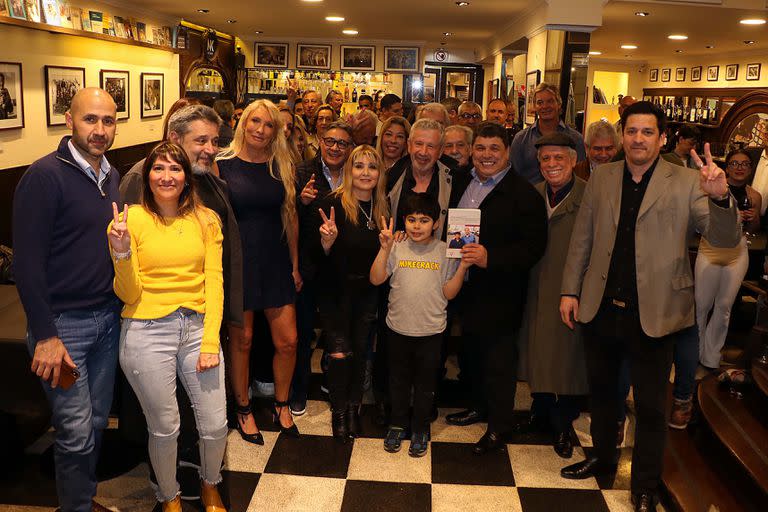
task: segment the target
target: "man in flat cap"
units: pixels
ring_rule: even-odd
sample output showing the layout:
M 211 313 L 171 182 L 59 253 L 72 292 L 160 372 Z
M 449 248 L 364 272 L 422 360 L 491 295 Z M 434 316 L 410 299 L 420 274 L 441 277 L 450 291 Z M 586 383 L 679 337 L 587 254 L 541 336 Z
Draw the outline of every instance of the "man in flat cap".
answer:
M 587 182 L 572 174 L 577 158 L 574 140 L 566 133 L 556 132 L 540 137 L 536 143 L 540 171 L 545 181 L 535 185 L 535 189 L 544 199 L 549 220 L 547 246 L 544 256 L 531 270 L 526 303 L 526 311 L 520 338 L 520 366 L 522 377 L 528 381 L 533 400 L 530 421 L 520 429 L 552 433 L 554 450 L 562 458 L 571 458 L 573 451 L 571 424 L 579 415 L 578 396 L 588 393 L 583 347 L 578 330 L 571 330 L 560 321 L 559 305 L 561 284 L 571 236 Z

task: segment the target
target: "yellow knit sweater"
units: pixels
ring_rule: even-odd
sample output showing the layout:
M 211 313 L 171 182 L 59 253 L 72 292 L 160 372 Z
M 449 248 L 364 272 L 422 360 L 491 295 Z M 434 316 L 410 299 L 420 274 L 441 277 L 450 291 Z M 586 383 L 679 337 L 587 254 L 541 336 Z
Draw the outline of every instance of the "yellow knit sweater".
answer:
M 198 207 L 198 214 L 192 213 L 169 220 L 158 219 L 140 205 L 131 205 L 128 211 L 128 229 L 131 239 L 132 256 L 126 260 L 113 260 L 115 268 L 114 291 L 125 304 L 121 317 L 146 320 L 162 318 L 182 307 L 205 314 L 201 353 L 219 353 L 219 333 L 223 312 L 222 232 L 217 215 L 207 208 Z

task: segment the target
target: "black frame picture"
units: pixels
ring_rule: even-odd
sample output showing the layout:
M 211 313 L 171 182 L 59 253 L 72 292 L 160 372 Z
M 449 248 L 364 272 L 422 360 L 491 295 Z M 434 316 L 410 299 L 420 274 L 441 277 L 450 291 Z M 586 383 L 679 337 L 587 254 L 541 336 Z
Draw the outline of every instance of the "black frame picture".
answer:
M 661 81 L 664 82 L 670 82 L 671 80 L 671 68 L 663 68 L 661 71 Z
M 141 73 L 141 85 L 140 89 L 141 95 L 141 118 L 161 117 L 164 112 L 164 74 L 160 73 Z
M 24 0 L 8 0 L 9 17 L 22 20 L 26 20 L 26 9 Z
M 649 70 L 649 81 L 652 82 L 657 82 L 658 80 L 658 68 L 654 68 Z
M 750 81 L 759 80 L 761 73 L 761 63 L 752 63 L 746 65 L 746 80 Z
M 342 45 L 340 48 L 340 55 L 341 69 L 347 71 L 374 71 L 375 67 L 375 46 Z
M 24 128 L 23 73 L 22 64 L 15 62 L 0 62 L 0 72 L 3 78 L 3 83 L 0 89 L 0 130 Z M 8 105 L 13 109 L 8 112 Z
M 730 64 L 726 65 L 725 74 L 725 81 L 733 81 L 738 79 L 738 74 L 739 64 Z
M 524 119 L 526 124 L 533 124 L 536 119 L 535 113 L 533 110 L 533 92 L 536 86 L 540 83 L 541 75 L 541 70 L 534 70 L 526 74 L 525 107 Z
M 713 66 L 708 66 L 707 71 L 707 81 L 717 81 L 719 78 L 719 65 L 711 65 Z
M 289 43 L 254 42 L 254 67 L 281 68 L 288 68 L 288 63 Z
M 419 47 L 384 47 L 384 72 L 394 72 L 417 73 L 421 72 L 420 66 Z
M 676 68 L 676 75 L 675 81 L 678 82 L 683 82 L 685 81 L 686 73 L 687 68 L 683 67 L 680 67 Z
M 48 126 L 59 126 L 66 125 L 65 114 L 70 109 L 71 101 L 76 92 L 86 86 L 85 81 L 85 68 L 78 67 L 56 66 L 49 66 L 44 66 L 46 94 L 46 114 Z
M 697 82 L 701 80 L 702 66 L 695 66 L 697 67 L 692 67 L 691 70 L 690 77 L 692 82 Z
M 296 58 L 297 64 L 297 69 L 330 69 L 331 65 L 331 45 L 313 44 L 309 44 L 297 43 L 297 54 Z
M 100 87 L 106 91 L 111 95 L 117 106 L 117 120 L 124 120 L 130 118 L 130 75 L 129 71 L 117 70 L 100 70 Z

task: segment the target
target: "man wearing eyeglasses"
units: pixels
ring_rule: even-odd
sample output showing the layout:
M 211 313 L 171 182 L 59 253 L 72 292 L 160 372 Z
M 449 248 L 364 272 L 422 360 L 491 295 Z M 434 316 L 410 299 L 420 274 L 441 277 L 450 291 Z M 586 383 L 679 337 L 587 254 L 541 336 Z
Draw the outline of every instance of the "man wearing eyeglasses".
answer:
M 354 146 L 352 126 L 344 122 L 336 121 L 328 125 L 319 141 L 319 150 L 316 156 L 299 164 L 296 169 L 296 195 L 298 199 L 299 231 L 299 269 L 304 284 L 297 297 L 297 322 L 298 338 L 296 366 L 292 383 L 290 402 L 290 410 L 295 417 L 305 413 L 310 372 L 311 350 L 315 312 L 314 281 L 316 266 L 308 240 L 313 239 L 308 235 L 318 229 L 314 222 L 317 202 L 340 187 L 343 181 L 343 168 Z
M 472 101 L 465 101 L 459 106 L 458 113 L 458 124 L 469 128 L 475 131 L 478 126 L 482 121 L 482 110 L 479 104 Z
M 541 136 L 557 132 L 565 133 L 573 139 L 577 153 L 577 161 L 587 160 L 583 138 L 580 133 L 564 124 L 560 119 L 562 101 L 558 90 L 556 86 L 541 82 L 534 90 L 533 95 L 534 109 L 537 119 L 532 125 L 517 133 L 510 147 L 510 156 L 513 170 L 534 185 L 544 180 L 539 170 L 537 156 L 536 142 Z

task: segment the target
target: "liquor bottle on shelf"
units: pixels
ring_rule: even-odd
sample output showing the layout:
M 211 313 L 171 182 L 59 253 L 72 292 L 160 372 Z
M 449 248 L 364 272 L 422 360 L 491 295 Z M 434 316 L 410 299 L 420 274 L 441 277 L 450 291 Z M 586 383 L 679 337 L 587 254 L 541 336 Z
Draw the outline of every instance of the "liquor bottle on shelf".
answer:
M 345 84 L 344 91 L 344 100 L 345 102 L 349 102 L 349 92 L 350 94 L 349 88 L 347 84 Z
M 665 114 L 667 119 L 671 121 L 673 114 L 672 108 L 671 101 L 668 100 L 666 104 Z
M 352 96 L 351 100 L 353 103 L 357 102 L 358 95 L 356 86 L 355 86 L 352 92 Z
M 696 122 L 696 114 L 697 110 L 695 106 L 691 105 L 689 108 L 688 122 L 692 123 Z
M 709 124 L 709 106 L 707 105 L 701 109 L 701 122 L 705 124 Z

